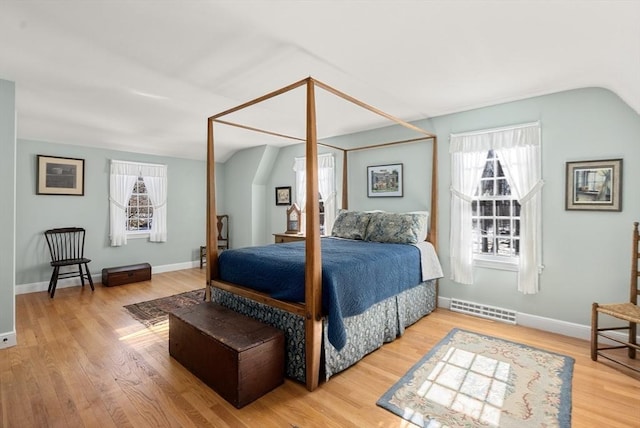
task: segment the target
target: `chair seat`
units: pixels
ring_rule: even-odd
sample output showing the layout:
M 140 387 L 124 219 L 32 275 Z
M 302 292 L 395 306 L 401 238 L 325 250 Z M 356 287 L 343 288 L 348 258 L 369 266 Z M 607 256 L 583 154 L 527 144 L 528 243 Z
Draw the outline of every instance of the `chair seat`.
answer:
M 603 304 L 599 304 L 596 310 L 601 313 L 616 317 L 617 318 L 636 323 L 640 323 L 640 306 L 639 306 L 629 302 L 627 303 Z
M 91 259 L 85 258 L 80 258 L 76 259 L 70 259 L 50 262 L 51 266 L 55 267 L 56 266 L 67 266 L 81 264 L 87 263 L 91 262 Z

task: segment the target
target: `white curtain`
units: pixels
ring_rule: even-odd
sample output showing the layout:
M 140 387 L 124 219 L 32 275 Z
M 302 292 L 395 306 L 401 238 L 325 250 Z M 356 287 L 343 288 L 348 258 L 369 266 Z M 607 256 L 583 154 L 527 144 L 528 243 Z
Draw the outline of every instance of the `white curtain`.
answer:
M 318 188 L 321 196 L 324 202 L 325 234 L 330 234 L 335 220 L 336 212 L 335 162 L 334 157 L 331 153 L 318 155 Z M 294 165 L 294 170 L 296 174 L 296 201 L 303 213 L 303 219 L 306 218 L 306 157 L 295 158 Z
M 153 207 L 153 215 L 149 240 L 152 242 L 167 242 L 167 228 L 166 224 L 167 216 L 167 165 L 153 165 L 143 164 L 140 169 L 147 191 L 151 203 Z
M 126 222 L 127 224 L 126 211 L 127 205 L 139 176 L 142 176 L 154 211 L 150 236 L 150 242 L 165 242 L 167 237 L 166 220 L 167 180 L 167 165 L 149 164 L 112 160 L 110 171 L 110 188 L 109 192 L 110 208 L 110 236 L 111 246 L 119 246 L 126 245 L 127 241 Z
M 520 220 L 520 250 L 518 280 L 518 290 L 525 294 L 536 294 L 539 290 L 539 274 L 542 269 L 541 234 L 541 190 L 543 183 L 541 176 L 541 149 L 539 124 L 502 132 L 502 137 L 513 142 L 510 148 L 505 146 L 496 149 L 507 179 L 511 186 L 513 194 L 521 205 Z
M 459 141 L 454 141 L 452 137 L 451 144 L 452 175 L 451 194 L 451 227 L 450 242 L 451 280 L 465 284 L 472 284 L 473 280 L 472 213 L 471 201 L 480 180 L 486 161 L 486 151 L 460 151 L 472 149 L 468 147 L 463 147 Z
M 452 212 L 451 239 L 452 279 L 458 282 L 469 284 L 473 282 L 472 274 L 473 258 L 471 243 L 471 206 L 470 202 L 481 175 L 487 153 L 491 148 L 497 153 L 515 197 L 521 205 L 520 226 L 520 247 L 518 281 L 518 290 L 526 294 L 538 293 L 539 287 L 539 272 L 541 268 L 541 199 L 540 190 L 543 183 L 541 179 L 540 126 L 538 122 L 522 125 L 462 134 L 452 134 L 450 149 L 452 160 Z
M 121 246 L 127 244 L 126 224 L 127 220 L 126 215 L 126 207 L 131 196 L 138 177 L 136 168 L 129 163 L 112 160 L 110 170 L 110 186 L 109 190 L 110 212 L 110 238 L 111 246 Z

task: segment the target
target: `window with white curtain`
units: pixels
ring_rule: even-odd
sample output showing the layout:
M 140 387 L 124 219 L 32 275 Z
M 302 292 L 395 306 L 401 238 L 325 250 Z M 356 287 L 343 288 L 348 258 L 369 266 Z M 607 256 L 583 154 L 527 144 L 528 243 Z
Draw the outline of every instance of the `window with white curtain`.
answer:
M 526 294 L 538 293 L 539 287 L 539 274 L 542 268 L 541 235 L 541 152 L 540 125 L 536 123 L 451 135 L 450 146 L 452 179 L 451 190 L 451 279 L 462 284 L 473 284 L 473 266 L 481 259 L 494 267 L 499 265 L 491 262 L 507 261 L 515 264 L 518 272 L 518 290 Z
M 335 220 L 336 204 L 335 167 L 335 163 L 333 154 L 320 154 L 318 157 L 318 183 L 321 229 L 321 234 L 330 234 Z M 306 157 L 295 158 L 294 169 L 296 176 L 296 202 L 302 211 L 303 223 L 305 218 L 306 202 Z
M 167 195 L 167 166 L 163 165 L 111 160 L 109 197 L 110 203 L 110 238 L 111 246 L 117 246 L 126 245 L 128 237 L 141 234 L 148 235 L 151 242 L 165 242 L 167 238 L 166 213 Z
M 489 150 L 486 156 L 485 166 L 471 203 L 472 211 L 472 236 L 473 254 L 476 264 L 491 267 L 508 268 L 512 266 L 517 267 L 518 262 L 520 238 L 520 204 L 512 193 L 510 183 L 506 176 L 498 155 L 494 150 Z

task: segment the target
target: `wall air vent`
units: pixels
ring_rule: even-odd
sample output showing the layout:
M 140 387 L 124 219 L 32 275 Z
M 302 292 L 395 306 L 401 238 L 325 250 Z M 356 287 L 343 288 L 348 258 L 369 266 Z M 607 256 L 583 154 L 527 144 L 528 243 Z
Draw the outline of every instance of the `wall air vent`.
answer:
M 491 306 L 482 304 L 455 299 L 450 299 L 450 310 L 480 317 L 512 324 L 516 324 L 516 312 L 511 310 Z

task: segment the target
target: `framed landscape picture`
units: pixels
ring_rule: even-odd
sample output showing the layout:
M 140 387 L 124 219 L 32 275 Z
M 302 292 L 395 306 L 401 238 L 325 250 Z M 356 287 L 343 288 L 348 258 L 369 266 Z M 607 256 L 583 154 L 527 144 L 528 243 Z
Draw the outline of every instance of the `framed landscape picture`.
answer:
M 84 196 L 84 159 L 80 159 L 37 155 L 37 186 L 36 193 L 39 195 L 63 195 Z
M 368 185 L 367 194 L 368 197 L 403 197 L 403 164 L 397 164 L 367 166 L 367 181 Z
M 621 199 L 622 195 L 622 159 L 613 159 L 609 160 L 566 162 L 566 210 L 621 211 L 622 207 Z

